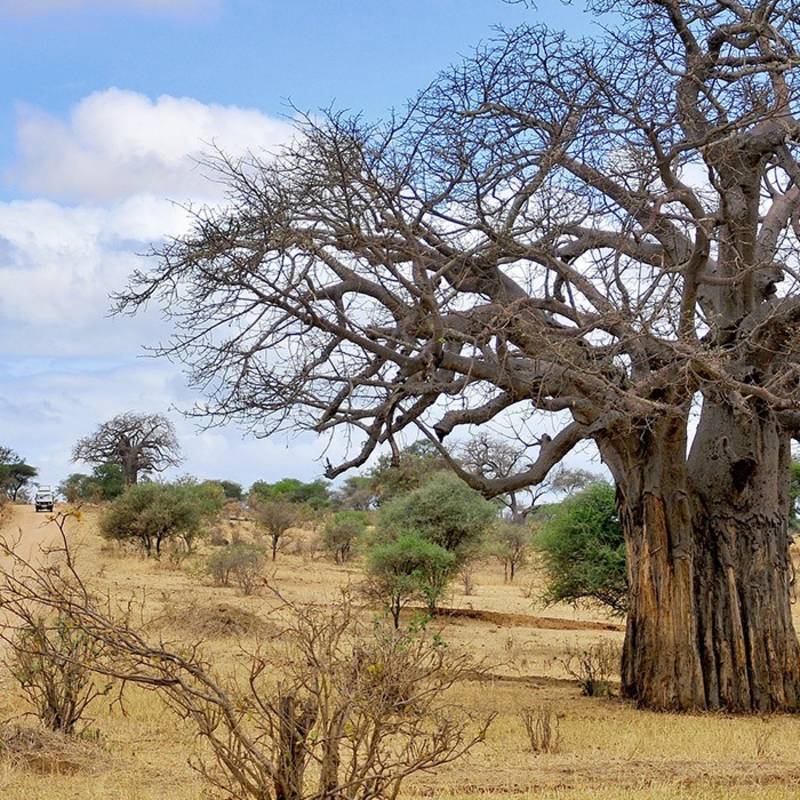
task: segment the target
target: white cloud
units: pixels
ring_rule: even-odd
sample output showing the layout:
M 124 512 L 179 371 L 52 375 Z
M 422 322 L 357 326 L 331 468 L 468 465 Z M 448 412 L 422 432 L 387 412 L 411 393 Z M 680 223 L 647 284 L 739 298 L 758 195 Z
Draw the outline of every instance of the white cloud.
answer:
M 136 11 L 162 13 L 183 13 L 206 9 L 217 4 L 219 0 L 0 0 L 0 12 L 7 12 L 27 15 L 40 13 L 61 12 L 67 12 L 91 7 L 107 9 L 131 9 Z
M 89 95 L 75 106 L 65 121 L 35 109 L 22 107 L 17 128 L 19 159 L 11 174 L 14 181 L 29 192 L 73 201 L 106 202 L 135 193 L 146 192 L 183 201 L 189 197 L 208 196 L 215 188 L 197 162 L 215 145 L 234 157 L 250 151 L 273 150 L 290 139 L 293 131 L 290 123 L 275 119 L 253 109 L 202 103 L 194 99 L 162 96 L 155 100 L 138 93 L 113 88 Z
M 14 336 L 3 335 L 0 354 L 20 356 L 26 354 L 76 355 L 106 353 L 121 347 L 135 354 L 138 343 L 132 337 L 144 337 L 143 323 L 107 319 L 110 292 L 121 287 L 132 270 L 142 262 L 136 253 L 146 251 L 150 243 L 165 235 L 181 232 L 185 227 L 185 213 L 166 201 L 145 195 L 138 195 L 108 207 L 64 207 L 47 200 L 18 201 L 0 204 L 0 278 L 3 288 L 0 298 L 0 333 L 13 330 Z
M 63 121 L 30 109 L 21 114 L 18 127 L 19 157 L 14 167 L 15 179 L 36 197 L 0 203 L 0 427 L 3 438 L 40 467 L 42 481 L 54 483 L 76 468 L 68 462 L 71 447 L 77 438 L 99 422 L 127 409 L 166 411 L 173 406 L 190 408 L 194 399 L 176 365 L 142 358 L 142 344 L 154 344 L 168 333 L 156 311 L 134 318 L 108 318 L 109 292 L 121 287 L 153 242 L 186 229 L 186 213 L 165 197 L 215 199 L 220 188 L 207 183 L 192 162 L 212 139 L 234 155 L 259 147 L 270 148 L 291 136 L 291 126 L 253 110 L 206 104 L 187 98 L 163 97 L 153 101 L 142 95 L 113 89 L 88 96 Z M 204 477 L 225 476 L 248 483 L 258 478 L 279 479 L 286 472 L 286 440 L 242 441 L 240 431 L 230 428 L 198 433 L 192 424 L 175 416 L 187 459 L 182 469 Z M 309 435 L 291 444 L 292 472 L 307 479 L 319 475 L 322 445 Z

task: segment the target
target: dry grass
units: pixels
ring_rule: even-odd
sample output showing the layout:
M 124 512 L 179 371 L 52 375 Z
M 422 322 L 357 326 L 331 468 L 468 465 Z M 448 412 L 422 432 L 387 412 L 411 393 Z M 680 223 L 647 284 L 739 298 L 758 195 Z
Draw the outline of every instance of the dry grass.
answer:
M 714 715 L 680 716 L 639 711 L 613 697 L 586 698 L 561 663 L 569 648 L 588 647 L 599 641 L 620 643 L 619 621 L 592 609 L 577 612 L 569 607 L 544 608 L 536 602 L 538 577 L 527 569 L 514 585 L 504 584 L 501 568 L 490 563 L 477 571 L 475 593 L 465 597 L 459 581 L 445 605 L 461 611 L 433 621 L 450 647 L 468 649 L 492 662 L 492 678 L 464 682 L 453 690 L 459 703 L 477 711 L 499 712 L 486 743 L 466 760 L 408 782 L 406 795 L 442 798 L 529 796 L 550 800 L 793 800 L 800 796 L 800 717 L 781 716 L 768 719 Z M 128 693 L 125 709 L 102 703 L 93 714 L 99 741 L 86 744 L 88 757 L 79 768 L 42 769 L 31 757 L 0 757 L 0 796 L 5 800 L 201 800 L 203 785 L 187 763 L 201 746 L 189 725 L 175 718 L 155 694 L 136 689 Z M 80 544 L 79 560 L 92 583 L 119 597 L 144 597 L 145 615 L 163 638 L 206 639 L 206 651 L 220 669 L 234 668 L 239 638 L 245 642 L 257 632 L 275 602 L 268 593 L 242 598 L 235 589 L 213 588 L 193 573 L 190 564 L 177 571 L 136 557 L 121 558 L 104 550 L 89 512 L 72 535 Z M 357 563 L 341 567 L 306 556 L 281 553 L 270 580 L 291 600 L 324 604 L 360 577 Z M 528 708 L 550 708 L 559 720 L 560 745 L 557 752 L 532 754 L 520 712 Z M 0 720 L 18 719 L 25 710 L 6 675 L 0 678 Z M 46 540 L 42 517 L 17 507 L 9 524 L 21 527 L 33 542 Z M 525 597 L 522 588 L 534 582 L 533 600 Z

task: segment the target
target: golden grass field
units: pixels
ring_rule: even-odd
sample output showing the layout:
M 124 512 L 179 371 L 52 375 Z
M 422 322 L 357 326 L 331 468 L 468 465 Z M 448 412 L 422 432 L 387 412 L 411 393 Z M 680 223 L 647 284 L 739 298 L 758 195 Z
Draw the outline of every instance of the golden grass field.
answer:
M 800 798 L 800 718 L 787 716 L 766 718 L 711 715 L 681 716 L 640 711 L 616 698 L 585 698 L 557 660 L 570 645 L 622 640 L 618 622 L 597 611 L 543 606 L 537 602 L 537 577 L 533 568 L 524 569 L 513 584 L 505 584 L 500 566 L 489 562 L 477 569 L 475 593 L 465 597 L 458 583 L 446 601 L 448 607 L 470 609 L 486 615 L 435 620 L 449 646 L 466 649 L 489 662 L 491 677 L 462 683 L 455 690 L 458 702 L 475 711 L 498 712 L 486 742 L 461 761 L 406 783 L 405 797 L 534 797 L 549 800 L 662 800 L 685 797 L 695 800 L 786 800 Z M 7 800 L 201 800 L 204 786 L 187 762 L 202 746 L 189 725 L 176 718 L 155 693 L 134 689 L 128 693 L 124 711 L 101 701 L 94 712 L 97 741 L 59 755 L 58 751 L 18 758 L 0 758 L 0 798 Z M 268 596 L 241 597 L 235 588 L 214 588 L 185 568 L 115 553 L 96 533 L 96 512 L 88 511 L 69 533 L 78 546 L 81 570 L 91 584 L 120 597 L 143 593 L 148 612 L 165 615 L 171 638 L 206 639 L 206 650 L 220 668 L 231 667 L 238 639 L 224 635 L 225 621 L 214 616 L 221 603 L 263 615 L 270 602 Z M 343 569 L 325 560 L 290 551 L 279 555 L 269 579 L 287 598 L 300 602 L 323 602 L 360 577 L 358 563 Z M 557 754 L 534 755 L 529 751 L 519 714 L 521 708 L 549 706 L 559 715 L 562 744 Z M 5 524 L 6 531 L 21 530 L 24 543 L 33 548 L 54 533 L 30 508 L 17 506 Z M 16 719 L 27 711 L 5 672 L 0 679 L 0 720 Z

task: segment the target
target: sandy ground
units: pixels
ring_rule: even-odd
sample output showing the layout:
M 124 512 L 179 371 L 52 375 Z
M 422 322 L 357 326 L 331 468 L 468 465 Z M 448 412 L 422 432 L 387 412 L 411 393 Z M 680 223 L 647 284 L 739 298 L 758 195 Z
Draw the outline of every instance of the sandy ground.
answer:
M 457 612 L 434 621 L 448 645 L 487 659 L 491 677 L 463 682 L 453 690 L 457 701 L 474 712 L 498 714 L 486 743 L 465 760 L 408 782 L 404 795 L 430 797 L 533 797 L 548 800 L 728 800 L 793 800 L 800 797 L 800 718 L 785 716 L 769 718 L 657 714 L 640 711 L 616 698 L 584 698 L 563 666 L 567 648 L 622 640 L 620 621 L 593 610 L 543 606 L 538 600 L 542 579 L 532 567 L 523 571 L 514 584 L 504 583 L 500 566 L 489 562 L 477 571 L 475 592 L 467 597 L 456 583 L 444 604 Z M 0 757 L 0 796 L 5 800 L 109 800 L 199 800 L 206 797 L 202 783 L 187 761 L 203 751 L 189 724 L 175 718 L 156 694 L 133 690 L 124 709 L 101 702 L 94 710 L 93 731 L 97 731 L 91 758 L 74 763 L 59 757 L 14 761 Z M 89 582 L 119 598 L 144 597 L 149 614 L 168 614 L 171 636 L 197 639 L 194 610 L 225 604 L 264 616 L 272 602 L 267 596 L 243 597 L 234 589 L 211 587 L 190 562 L 176 567 L 121 553 L 103 542 L 96 532 L 96 515 L 90 511 L 68 533 L 78 548 L 80 569 Z M 324 603 L 361 579 L 360 564 L 337 567 L 300 546 L 307 535 L 301 535 L 268 571 L 269 580 L 291 599 L 303 603 Z M 562 744 L 557 753 L 536 756 L 528 749 L 520 716 L 522 708 L 550 708 L 559 716 Z M 21 532 L 20 546 L 32 554 L 58 532 L 30 507 L 16 507 L 4 533 Z M 7 673 L 0 676 L 0 719 L 18 718 L 27 710 Z M 230 667 L 238 647 L 234 639 L 208 636 L 204 646 L 218 668 Z

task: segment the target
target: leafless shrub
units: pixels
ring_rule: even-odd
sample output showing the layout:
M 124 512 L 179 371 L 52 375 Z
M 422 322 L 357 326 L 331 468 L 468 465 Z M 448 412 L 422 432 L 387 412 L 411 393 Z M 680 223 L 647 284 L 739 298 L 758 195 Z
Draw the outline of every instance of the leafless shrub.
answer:
M 470 562 L 466 562 L 460 569 L 458 575 L 461 580 L 464 594 L 466 596 L 472 596 L 475 592 L 476 587 L 475 574 L 475 565 Z
M 459 758 L 484 739 L 491 718 L 476 718 L 448 699 L 448 691 L 456 681 L 476 673 L 470 658 L 455 654 L 435 637 L 422 634 L 399 633 L 360 622 L 354 604 L 346 593 L 332 606 L 304 608 L 280 600 L 276 613 L 285 624 L 279 634 L 262 638 L 251 651 L 241 653 L 246 675 L 222 677 L 215 672 L 198 646 L 180 648 L 149 642 L 131 623 L 129 614 L 100 602 L 80 580 L 64 537 L 62 546 L 49 554 L 61 559 L 62 569 L 44 568 L 22 557 L 0 539 L 0 557 L 12 562 L 12 568 L 0 571 L 0 611 L 15 616 L 32 604 L 66 615 L 72 625 L 106 648 L 106 659 L 91 666 L 101 674 L 159 691 L 176 712 L 193 722 L 200 737 L 208 743 L 207 755 L 194 765 L 212 787 L 225 797 L 243 800 L 326 798 L 396 798 L 406 776 L 430 770 Z
M 520 717 L 525 729 L 531 752 L 535 754 L 559 752 L 562 740 L 558 715 L 548 705 L 535 708 L 525 708 L 520 711 Z
M 227 539 L 219 526 L 215 526 L 212 530 L 209 539 L 209 544 L 215 547 L 227 546 L 229 543 L 228 539 Z
M 612 677 L 618 673 L 621 655 L 619 646 L 615 643 L 606 640 L 602 640 L 584 647 L 568 647 L 564 656 L 558 660 L 569 675 L 576 680 L 585 696 L 606 696 L 612 694 Z
M 7 639 L 12 652 L 6 662 L 11 674 L 36 716 L 47 729 L 69 735 L 76 733 L 80 724 L 86 725 L 85 714 L 93 701 L 109 692 L 110 684 L 98 686 L 90 666 L 101 655 L 104 648 L 102 644 L 74 625 L 68 616 L 59 612 L 53 619 L 38 617 L 29 612 Z
M 531 600 L 536 596 L 537 590 L 536 584 L 534 580 L 530 580 L 523 585 L 520 590 L 522 595 L 525 599 Z
M 217 550 L 209 556 L 206 563 L 207 572 L 217 586 L 228 586 L 232 583 L 238 586 L 244 595 L 252 595 L 263 582 L 266 563 L 266 549 L 260 545 L 240 541 Z

